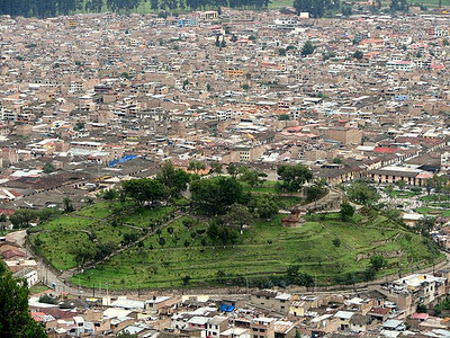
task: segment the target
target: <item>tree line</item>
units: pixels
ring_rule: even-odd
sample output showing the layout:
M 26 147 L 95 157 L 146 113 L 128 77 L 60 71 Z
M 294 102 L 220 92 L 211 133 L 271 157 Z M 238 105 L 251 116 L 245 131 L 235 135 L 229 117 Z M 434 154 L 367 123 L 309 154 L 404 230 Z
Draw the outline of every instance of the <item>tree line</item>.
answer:
M 326 10 L 338 10 L 340 7 L 340 0 L 294 0 L 294 7 L 298 15 L 302 12 L 308 12 L 311 16 L 316 18 L 320 18 L 324 16 Z
M 267 8 L 270 0 L 47 0 L 43 1 L 29 0 L 0 0 L 0 14 L 8 14 L 12 16 L 37 17 L 52 17 L 58 15 L 69 15 L 78 12 L 89 12 L 93 13 L 105 11 L 106 10 L 114 12 L 127 12 L 136 11 L 138 7 L 142 6 L 145 10 L 162 11 L 168 10 L 172 11 L 177 9 L 184 10 L 195 10 L 216 8 L 220 10 L 221 6 L 236 8 L 243 8 L 260 9 Z

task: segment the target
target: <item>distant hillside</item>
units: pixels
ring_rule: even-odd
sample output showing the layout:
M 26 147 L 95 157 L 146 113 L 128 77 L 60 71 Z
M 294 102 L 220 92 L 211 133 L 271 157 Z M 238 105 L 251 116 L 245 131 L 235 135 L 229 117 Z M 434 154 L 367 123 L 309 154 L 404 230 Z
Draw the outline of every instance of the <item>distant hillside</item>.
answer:
M 9 14 L 15 16 L 24 16 L 51 17 L 59 15 L 68 15 L 81 12 L 86 13 L 93 13 L 107 11 L 127 13 L 132 12 L 146 12 L 164 10 L 172 11 L 177 10 L 196 10 L 216 8 L 224 6 L 234 8 L 258 9 L 267 8 L 270 0 L 231 0 L 227 1 L 221 0 L 216 1 L 212 0 L 47 0 L 43 1 L 25 0 L 0 0 L 0 14 Z
M 59 15 L 70 15 L 80 13 L 96 13 L 108 11 L 123 13 L 144 13 L 164 11 L 177 12 L 181 12 L 195 10 L 218 9 L 221 7 L 226 7 L 242 9 L 264 9 L 266 8 L 277 9 L 294 6 L 294 0 L 188 0 L 47 0 L 43 1 L 29 0 L 0 0 L 0 14 L 8 14 L 13 16 L 36 17 L 53 17 Z M 450 0 L 406 0 L 411 5 L 422 5 L 428 8 L 438 8 L 440 3 L 442 7 L 450 7 Z M 390 1 L 382 0 L 383 6 L 388 6 Z

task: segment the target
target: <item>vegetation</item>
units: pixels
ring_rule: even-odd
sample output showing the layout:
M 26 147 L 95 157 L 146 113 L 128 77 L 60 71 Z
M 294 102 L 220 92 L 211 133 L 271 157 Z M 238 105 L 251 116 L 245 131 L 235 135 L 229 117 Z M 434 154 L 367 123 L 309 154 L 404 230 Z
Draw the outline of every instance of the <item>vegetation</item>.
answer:
M 303 56 L 307 56 L 314 53 L 315 49 L 315 47 L 312 43 L 312 42 L 308 40 L 303 46 L 301 52 L 301 53 Z
M 291 208 L 296 204 L 317 200 L 326 190 L 323 182 L 316 182 L 303 190 L 303 184 L 314 179 L 310 170 L 302 165 L 280 166 L 278 172 L 280 180 L 276 182 L 265 181 L 264 174 L 246 167 L 237 168 L 230 165 L 226 170 L 232 175 L 199 179 L 197 174 L 188 175 L 174 168 L 171 163 L 166 163 L 155 179 L 135 179 L 124 182 L 121 189 L 104 191 L 97 196 L 104 201 L 38 225 L 30 230 L 32 244 L 59 269 L 84 268 L 85 272 L 72 278 L 88 287 L 99 282 L 108 282 L 114 289 L 129 289 L 145 287 L 170 287 L 248 283 L 259 286 L 298 284 L 311 286 L 311 275 L 318 284 L 340 283 L 349 284 L 373 279 L 377 276 L 409 269 L 412 262 L 417 266 L 439 261 L 442 257 L 431 240 L 414 232 L 407 231 L 397 217 L 381 216 L 369 206 L 378 198 L 367 183 L 359 180 L 349 188 L 349 196 L 357 202 L 369 205 L 357 213 L 352 205 L 343 202 L 340 213 L 309 215 L 301 228 L 283 228 L 281 221 L 283 215 L 278 214 L 280 208 Z M 190 201 L 183 197 L 190 180 Z M 421 231 L 413 229 L 424 234 L 430 229 L 427 222 Z M 304 190 L 307 198 L 301 198 L 298 192 Z M 92 262 L 100 263 L 94 268 L 90 268 Z M 182 215 L 177 211 L 183 210 L 186 214 Z
M 183 277 L 190 276 L 189 285 L 246 284 L 245 277 L 250 284 L 255 286 L 284 285 L 295 283 L 311 284 L 309 276 L 315 276 L 318 285 L 332 283 L 349 283 L 370 279 L 380 275 L 411 271 L 411 264 L 423 266 L 440 260 L 442 256 L 430 242 L 425 243 L 424 238 L 393 223 L 383 216 L 377 216 L 375 220 L 370 221 L 368 217 L 355 213 L 352 222 L 342 222 L 340 214 L 309 216 L 307 222 L 300 228 L 284 228 L 281 224 L 281 215 L 273 217 L 271 221 L 261 220 L 254 222 L 248 230 L 241 235 L 217 218 L 213 218 L 209 225 L 190 217 L 179 219 L 170 224 L 171 230 L 153 234 L 144 241 L 142 248 L 134 247 L 112 258 L 100 266 L 73 277 L 73 281 L 89 287 L 93 283 L 108 282 L 113 289 L 133 289 L 145 287 L 179 287 L 183 285 Z M 358 256 L 373 253 L 383 257 L 383 262 L 378 258 L 358 258 Z M 298 266 L 297 273 L 288 275 L 289 266 Z
M 295 165 L 282 165 L 278 167 L 277 172 L 282 181 L 278 184 L 278 188 L 282 191 L 287 192 L 299 192 L 303 186 L 305 182 L 312 180 L 313 175 L 310 169 L 305 166 L 301 164 Z
M 26 0 L 0 0 L 0 14 L 9 14 L 13 16 L 26 16 L 49 17 L 59 15 L 65 15 L 72 14 L 78 11 L 93 12 L 100 12 L 106 10 L 114 12 L 129 13 L 140 9 L 147 12 L 151 10 L 154 11 L 195 10 L 217 8 L 222 5 L 233 8 L 245 8 L 260 9 L 267 8 L 269 0 L 231 0 L 225 3 L 219 3 L 208 0 L 110 0 L 48 0 L 39 2 Z
M 47 337 L 42 326 L 32 319 L 28 309 L 28 289 L 25 282 L 16 280 L 9 271 L 7 271 L 3 264 L 0 264 L 0 337 L 23 337 L 36 338 Z
M 339 9 L 340 7 L 340 0 L 335 0 L 333 1 L 329 0 L 323 1 L 325 0 L 294 0 L 294 7 L 298 14 L 302 12 L 307 12 L 314 17 L 319 18 L 324 16 L 326 10 Z
M 356 203 L 366 205 L 372 205 L 376 204 L 379 198 L 376 188 L 368 184 L 364 180 L 360 180 L 353 183 L 347 191 L 347 194 L 350 199 L 351 200 Z

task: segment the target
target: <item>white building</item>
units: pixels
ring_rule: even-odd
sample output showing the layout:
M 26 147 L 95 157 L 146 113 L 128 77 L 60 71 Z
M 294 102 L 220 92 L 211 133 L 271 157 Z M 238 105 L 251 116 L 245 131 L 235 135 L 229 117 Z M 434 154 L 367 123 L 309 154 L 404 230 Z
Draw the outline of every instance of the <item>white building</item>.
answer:
M 32 287 L 34 285 L 38 282 L 38 275 L 36 270 L 32 268 L 25 268 L 21 270 L 20 270 L 13 274 L 14 277 L 17 278 L 26 280 L 28 288 Z

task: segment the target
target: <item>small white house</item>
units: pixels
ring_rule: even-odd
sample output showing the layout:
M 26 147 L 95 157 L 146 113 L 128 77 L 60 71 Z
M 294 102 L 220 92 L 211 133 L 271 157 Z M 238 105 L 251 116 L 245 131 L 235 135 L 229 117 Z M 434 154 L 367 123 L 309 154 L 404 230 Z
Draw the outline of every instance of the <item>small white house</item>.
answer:
M 32 287 L 34 285 L 38 282 L 38 277 L 37 272 L 35 269 L 31 268 L 25 268 L 21 270 L 20 270 L 13 274 L 14 278 L 24 279 L 26 280 L 28 288 Z

